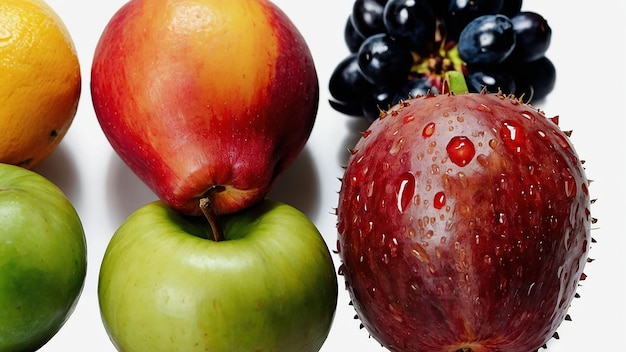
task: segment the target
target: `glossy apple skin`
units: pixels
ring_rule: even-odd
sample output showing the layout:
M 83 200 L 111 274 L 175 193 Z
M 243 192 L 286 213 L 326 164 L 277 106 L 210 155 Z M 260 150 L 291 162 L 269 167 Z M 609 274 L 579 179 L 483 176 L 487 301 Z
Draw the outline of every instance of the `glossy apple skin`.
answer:
M 465 348 L 475 352 L 505 351 L 510 352 L 532 352 L 548 341 L 563 320 L 575 293 L 585 265 L 590 244 L 590 203 L 587 180 L 580 161 L 569 139 L 554 122 L 535 109 L 503 95 L 481 94 L 423 96 L 392 108 L 388 114 L 374 122 L 355 146 L 342 181 L 338 210 L 339 251 L 342 261 L 341 269 L 358 315 L 373 337 L 392 351 L 454 352 Z
M 38 174 L 16 166 L 0 164 L 0 351 L 35 351 L 49 341 L 65 323 L 74 310 L 82 290 L 86 273 L 86 243 L 82 225 L 78 215 L 69 200 L 54 184 Z
M 334 317 L 337 299 L 337 279 L 331 255 L 316 227 L 300 212 L 286 204 L 266 200 L 241 212 L 222 217 L 220 221 L 225 233 L 225 241 L 216 242 L 208 239 L 210 228 L 205 218 L 185 217 L 158 201 L 147 205 L 134 212 L 116 232 L 107 248 L 101 268 L 98 290 L 103 321 L 111 339 L 120 351 L 214 351 L 319 351 L 328 334 Z
M 184 213 L 199 215 L 198 200 L 214 187 L 222 189 L 212 205 L 217 214 L 232 213 L 263 199 L 278 175 L 287 168 L 303 148 L 313 128 L 319 101 L 319 88 L 316 70 L 307 43 L 288 17 L 271 2 L 264 0 L 169 0 L 155 1 L 131 0 L 114 15 L 104 30 L 94 53 L 91 76 L 91 89 L 94 108 L 103 131 L 114 149 L 131 169 L 167 204 Z

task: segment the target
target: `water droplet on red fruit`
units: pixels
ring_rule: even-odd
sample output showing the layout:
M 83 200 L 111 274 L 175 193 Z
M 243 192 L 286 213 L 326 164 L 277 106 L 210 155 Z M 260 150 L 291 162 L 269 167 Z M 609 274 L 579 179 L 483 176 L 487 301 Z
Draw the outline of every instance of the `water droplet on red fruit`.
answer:
M 395 141 L 389 151 L 390 154 L 392 155 L 396 155 L 401 149 L 405 141 L 405 137 L 401 137 Z
M 366 187 L 366 196 L 371 198 L 374 192 L 374 187 L 375 183 L 374 180 L 373 180 L 369 182 Z
M 483 154 L 479 154 L 477 157 L 477 161 L 480 165 L 484 167 L 488 167 L 489 164 L 487 156 Z
M 435 194 L 433 205 L 436 209 L 441 209 L 445 206 L 446 202 L 446 197 L 445 193 L 440 191 Z
M 589 191 L 587 185 L 584 183 L 582 183 L 581 188 L 584 193 L 584 194 L 589 195 Z
M 462 136 L 454 136 L 450 141 L 446 147 L 450 160 L 455 164 L 461 166 L 465 166 L 471 161 L 475 154 L 475 149 L 474 145 L 468 137 Z
M 484 254 L 484 260 L 483 260 L 485 264 L 487 264 L 491 265 L 493 260 L 492 261 L 492 257 L 490 255 L 486 254 L 485 256 Z
M 569 141 L 565 135 L 556 131 L 554 133 L 559 144 L 562 148 L 566 149 L 570 147 Z
M 430 273 L 433 274 L 435 273 L 436 269 L 434 265 L 435 264 L 429 263 L 428 268 Z
M 420 262 L 425 263 L 429 263 L 430 259 L 426 251 L 420 244 L 416 243 L 412 243 L 411 246 L 411 252 Z
M 345 229 L 345 225 L 343 221 L 339 221 L 337 225 L 337 229 L 338 233 L 344 233 Z M 338 251 L 340 251 L 339 242 L 337 242 L 338 248 L 337 246 Z
M 390 252 L 391 257 L 396 257 L 398 254 L 398 242 L 396 238 L 393 238 L 389 243 L 388 245 Z
M 512 121 L 504 121 L 502 124 L 504 128 L 502 128 L 500 134 L 505 146 L 511 151 L 516 153 L 520 153 L 522 151 L 522 147 L 526 139 L 523 131 L 523 127 L 517 123 Z
M 422 132 L 422 136 L 425 138 L 431 137 L 434 133 L 435 129 L 435 123 L 431 122 L 430 122 L 423 128 Z
M 568 168 L 564 168 L 561 173 L 564 180 L 565 191 L 565 195 L 568 197 L 573 197 L 576 195 L 577 191 L 577 186 L 576 181 L 570 170 Z
M 527 119 L 532 122 L 535 122 L 536 120 L 536 116 L 530 112 L 526 111 L 522 111 L 521 113 L 520 111 L 521 116 Z
M 402 214 L 410 204 L 414 196 L 416 180 L 413 174 L 409 172 L 404 172 L 400 177 L 398 182 L 397 203 L 397 208 Z

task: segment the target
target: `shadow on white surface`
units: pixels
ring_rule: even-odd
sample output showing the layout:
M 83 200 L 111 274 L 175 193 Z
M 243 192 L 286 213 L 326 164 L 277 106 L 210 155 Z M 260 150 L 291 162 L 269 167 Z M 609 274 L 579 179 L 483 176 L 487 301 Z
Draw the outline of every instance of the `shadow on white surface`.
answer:
M 45 177 L 59 187 L 73 203 L 77 202 L 80 197 L 81 187 L 81 181 L 79 176 L 78 167 L 67 145 L 62 142 L 51 155 L 33 168 L 33 170 Z
M 311 219 L 317 219 L 322 208 L 320 196 L 321 192 L 319 174 L 312 154 L 307 145 L 290 166 L 280 175 L 276 179 L 272 189 L 269 193 L 268 197 L 288 204 L 300 210 Z
M 117 154 L 111 153 L 106 181 L 106 188 L 108 191 L 106 195 L 106 202 L 110 219 L 113 224 L 120 225 L 132 213 L 140 207 L 150 202 L 157 200 L 157 197 L 131 170 L 121 159 Z
M 364 117 L 358 117 L 345 115 L 341 115 L 336 118 L 342 118 L 346 120 L 346 124 L 347 132 L 345 138 L 340 145 L 338 153 L 338 157 L 339 163 L 341 167 L 345 167 L 350 156 L 349 149 L 355 148 L 354 147 L 361 137 L 363 132 L 370 126 L 371 122 L 370 120 Z

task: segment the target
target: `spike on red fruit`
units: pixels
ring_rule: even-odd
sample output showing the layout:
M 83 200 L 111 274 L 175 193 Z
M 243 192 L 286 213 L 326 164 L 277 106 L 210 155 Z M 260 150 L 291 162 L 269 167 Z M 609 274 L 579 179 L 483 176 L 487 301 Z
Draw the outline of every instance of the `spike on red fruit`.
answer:
M 391 108 L 385 117 L 374 121 L 356 145 L 347 165 L 339 194 L 338 217 L 338 239 L 344 277 L 358 316 L 371 335 L 390 351 L 490 351 L 525 352 L 537 350 L 553 337 L 566 314 L 583 274 L 591 241 L 590 197 L 584 168 L 566 134 L 558 128 L 558 118 L 550 118 L 518 99 L 501 94 L 434 94 L 409 100 Z
M 554 123 L 554 124 L 559 125 L 559 117 L 558 115 L 550 118 L 548 119 Z

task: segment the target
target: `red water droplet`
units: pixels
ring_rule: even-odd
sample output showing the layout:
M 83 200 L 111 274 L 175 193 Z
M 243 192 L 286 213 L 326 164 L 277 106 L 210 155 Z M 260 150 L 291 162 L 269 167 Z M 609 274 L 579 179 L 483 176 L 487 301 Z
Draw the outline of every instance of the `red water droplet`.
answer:
M 480 104 L 478 107 L 478 110 L 482 111 L 486 111 L 488 112 L 492 110 L 488 107 L 488 106 L 484 104 Z
M 535 122 L 536 120 L 536 116 L 532 113 L 528 111 L 524 111 L 520 112 L 520 115 L 528 120 L 532 122 Z
M 340 235 L 342 235 L 345 231 L 345 225 L 343 221 L 339 221 L 337 225 L 337 230 Z M 338 248 L 339 250 L 339 242 L 337 242 Z
M 465 166 L 471 161 L 475 154 L 475 149 L 474 145 L 468 137 L 462 136 L 454 136 L 450 141 L 446 147 L 450 160 L 455 164 L 461 166 Z
M 564 168 L 561 173 L 564 183 L 565 193 L 567 197 L 573 197 L 576 195 L 577 191 L 577 186 L 576 181 L 570 170 L 568 168 Z
M 410 122 L 414 120 L 415 120 L 415 116 L 411 114 L 409 115 L 407 115 L 403 117 L 403 123 L 405 124 Z
M 434 199 L 433 205 L 436 209 L 440 209 L 444 207 L 446 203 L 446 197 L 445 193 L 440 191 L 435 194 Z
M 526 138 L 522 126 L 515 122 L 511 121 L 505 121 L 502 123 L 503 127 L 501 130 L 500 134 L 505 146 L 511 151 L 516 153 L 520 153 L 525 142 Z
M 554 133 L 555 136 L 560 147 L 566 149 L 568 149 L 570 146 L 567 136 L 559 131 L 555 130 Z
M 431 137 L 434 133 L 435 129 L 435 123 L 431 122 L 430 122 L 423 128 L 422 135 L 425 138 Z
M 399 247 L 398 242 L 396 238 L 392 238 L 388 245 L 389 251 L 389 253 L 391 257 L 395 257 L 397 256 L 399 251 Z
M 400 212 L 403 213 L 409 205 L 410 205 L 414 195 L 416 182 L 415 178 L 413 174 L 409 172 L 404 172 L 406 173 L 401 174 L 398 182 L 397 203 L 397 207 Z

